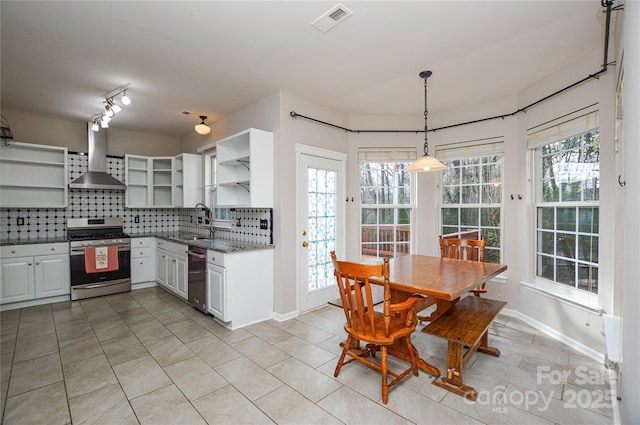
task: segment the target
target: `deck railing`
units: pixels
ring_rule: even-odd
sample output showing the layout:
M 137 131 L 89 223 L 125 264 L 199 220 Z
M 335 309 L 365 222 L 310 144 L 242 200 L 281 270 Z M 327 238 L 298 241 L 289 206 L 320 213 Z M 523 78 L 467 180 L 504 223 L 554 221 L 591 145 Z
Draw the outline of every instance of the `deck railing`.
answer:
M 391 258 L 410 254 L 411 237 L 410 226 L 380 225 L 382 226 L 362 226 L 361 229 L 361 253 L 363 257 L 386 257 Z

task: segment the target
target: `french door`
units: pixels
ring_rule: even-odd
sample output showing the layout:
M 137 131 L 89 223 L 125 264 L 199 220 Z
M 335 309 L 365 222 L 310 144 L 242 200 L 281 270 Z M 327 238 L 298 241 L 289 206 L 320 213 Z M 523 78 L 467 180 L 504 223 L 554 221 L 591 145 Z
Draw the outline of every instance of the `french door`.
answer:
M 297 203 L 298 207 L 297 230 L 297 251 L 298 303 L 300 312 L 311 310 L 339 297 L 330 256 L 330 251 L 336 251 L 339 257 L 344 255 L 344 180 L 345 154 L 297 145 Z

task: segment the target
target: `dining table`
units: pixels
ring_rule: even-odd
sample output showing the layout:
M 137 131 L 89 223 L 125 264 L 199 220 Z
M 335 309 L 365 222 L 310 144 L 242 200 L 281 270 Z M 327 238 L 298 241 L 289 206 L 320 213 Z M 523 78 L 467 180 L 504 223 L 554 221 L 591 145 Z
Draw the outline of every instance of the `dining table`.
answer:
M 507 270 L 507 266 L 503 264 L 460 260 L 431 256 L 414 254 L 394 258 L 390 260 L 390 268 L 389 285 L 391 292 L 391 303 L 401 302 L 416 294 L 421 296 L 425 299 L 415 304 L 415 311 L 417 312 L 435 305 L 435 309 L 425 320 L 432 321 L 438 318 L 459 301 L 462 296 L 466 294 L 472 289 L 488 281 Z M 411 357 L 406 344 L 394 344 L 388 349 L 389 354 L 409 362 Z M 422 359 L 416 349 L 415 353 L 420 368 L 436 378 L 441 376 L 438 368 Z M 382 278 L 370 278 L 371 282 L 384 285 Z

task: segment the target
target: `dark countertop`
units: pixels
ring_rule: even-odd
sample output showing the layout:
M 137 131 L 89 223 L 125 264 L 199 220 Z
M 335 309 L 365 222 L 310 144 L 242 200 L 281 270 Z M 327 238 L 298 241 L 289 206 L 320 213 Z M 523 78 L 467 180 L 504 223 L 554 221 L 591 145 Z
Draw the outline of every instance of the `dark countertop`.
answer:
M 131 238 L 142 237 L 156 237 L 170 241 L 225 253 L 249 251 L 263 249 L 274 249 L 275 245 L 268 245 L 232 240 L 218 238 L 208 239 L 194 239 L 195 235 L 181 232 L 153 233 L 138 233 L 130 234 Z M 35 239 L 4 239 L 0 240 L 0 245 L 5 246 L 58 243 L 68 243 L 68 239 L 64 237 L 43 237 Z
M 166 233 L 133 233 L 129 235 L 133 238 L 138 237 L 156 237 L 170 241 L 192 246 L 196 246 L 204 249 L 213 250 L 219 252 L 228 253 L 248 251 L 264 249 L 274 249 L 275 245 L 268 245 L 232 240 L 218 238 L 206 239 L 199 239 L 205 236 L 198 236 L 198 239 L 194 238 L 198 235 L 181 232 L 170 232 Z
M 39 237 L 41 238 L 19 239 L 4 239 L 0 240 L 0 245 L 5 246 L 26 245 L 37 244 L 60 243 L 68 243 L 68 239 L 65 237 Z

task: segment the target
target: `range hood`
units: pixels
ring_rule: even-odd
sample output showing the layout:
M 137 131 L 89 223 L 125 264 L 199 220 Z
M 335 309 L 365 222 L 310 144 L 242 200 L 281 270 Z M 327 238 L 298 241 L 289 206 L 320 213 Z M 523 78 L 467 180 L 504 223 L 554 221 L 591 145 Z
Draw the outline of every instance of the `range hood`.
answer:
M 97 189 L 120 190 L 126 190 L 126 185 L 110 175 L 106 171 L 107 158 L 106 157 L 106 130 L 102 130 L 95 132 L 91 129 L 92 123 L 88 121 L 87 125 L 88 135 L 88 172 L 69 183 L 69 189 Z

